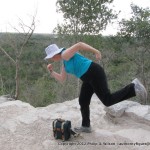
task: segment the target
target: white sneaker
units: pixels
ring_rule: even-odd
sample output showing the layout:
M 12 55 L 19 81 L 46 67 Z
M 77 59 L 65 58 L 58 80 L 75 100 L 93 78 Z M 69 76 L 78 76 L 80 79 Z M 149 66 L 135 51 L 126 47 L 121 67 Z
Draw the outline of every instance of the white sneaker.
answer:
M 86 127 L 80 126 L 82 127 L 76 127 L 73 129 L 77 132 L 82 132 L 91 133 L 92 131 L 91 127 Z
M 140 100 L 146 101 L 147 99 L 147 92 L 143 84 L 136 78 L 131 82 L 135 84 L 135 88 L 134 86 L 136 95 L 140 97 L 142 99 Z

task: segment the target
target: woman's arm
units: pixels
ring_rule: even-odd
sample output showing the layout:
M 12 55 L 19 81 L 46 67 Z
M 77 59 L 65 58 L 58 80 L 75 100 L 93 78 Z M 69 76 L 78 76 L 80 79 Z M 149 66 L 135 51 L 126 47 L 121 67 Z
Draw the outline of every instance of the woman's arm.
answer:
M 91 46 L 85 43 L 81 42 L 78 43 L 65 50 L 61 55 L 61 56 L 64 60 L 68 60 L 72 57 L 73 57 L 76 52 L 80 50 L 83 50 L 91 52 L 95 54 L 96 58 L 97 59 L 101 59 L 101 55 L 100 51 L 99 51 Z
M 53 72 L 53 68 L 51 64 L 50 63 L 47 67 L 50 72 L 52 77 L 53 77 L 58 81 L 61 83 L 63 83 L 66 79 L 67 74 L 66 73 L 64 67 L 65 66 L 62 66 L 61 73 L 60 74 L 54 71 Z

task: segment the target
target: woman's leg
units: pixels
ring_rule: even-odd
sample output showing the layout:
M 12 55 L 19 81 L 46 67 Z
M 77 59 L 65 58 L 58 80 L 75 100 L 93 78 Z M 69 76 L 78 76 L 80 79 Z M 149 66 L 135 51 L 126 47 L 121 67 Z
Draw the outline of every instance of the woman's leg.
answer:
M 93 63 L 90 68 L 86 75 L 87 76 L 83 78 L 90 81 L 89 82 L 94 91 L 99 98 L 105 106 L 110 106 L 117 103 L 130 98 L 136 95 L 135 94 L 134 84 L 132 83 L 126 86 L 120 90 L 117 91 L 113 93 L 110 93 L 110 91 L 108 87 L 107 80 L 105 73 L 102 67 L 99 65 L 95 63 Z
M 81 111 L 82 119 L 82 126 L 85 127 L 90 127 L 90 110 L 89 106 L 90 104 L 91 98 L 94 92 L 93 89 L 89 83 L 85 82 L 83 82 L 81 89 L 80 95 L 79 98 L 79 102 Z
M 96 64 L 94 69 L 96 73 L 93 76 L 92 80 L 90 82 L 91 86 L 92 86 L 94 91 L 96 94 L 100 99 L 105 106 L 110 106 L 117 103 L 130 98 L 136 95 L 135 94 L 134 84 L 132 83 L 126 86 L 120 90 L 117 91 L 113 93 L 110 93 L 110 91 L 108 87 L 107 80 L 105 73 L 102 67 L 97 64 Z

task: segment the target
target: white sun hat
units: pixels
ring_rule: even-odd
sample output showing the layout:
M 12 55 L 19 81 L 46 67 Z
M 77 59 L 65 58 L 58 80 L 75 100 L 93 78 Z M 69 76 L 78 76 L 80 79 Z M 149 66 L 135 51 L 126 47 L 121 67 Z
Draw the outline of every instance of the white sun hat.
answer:
M 46 60 L 47 59 L 51 58 L 55 55 L 61 52 L 64 48 L 57 48 L 59 47 L 55 44 L 53 44 L 49 45 L 49 46 L 45 48 L 45 51 L 47 55 L 44 59 Z

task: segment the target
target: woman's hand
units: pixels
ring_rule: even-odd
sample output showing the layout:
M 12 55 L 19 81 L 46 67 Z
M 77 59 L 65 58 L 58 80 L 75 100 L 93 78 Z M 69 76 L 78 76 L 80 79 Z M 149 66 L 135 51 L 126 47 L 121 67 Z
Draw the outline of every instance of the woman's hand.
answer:
M 66 73 L 63 65 L 62 68 L 62 69 L 60 74 L 54 71 L 53 72 L 53 68 L 52 64 L 48 64 L 47 67 L 47 68 L 50 72 L 51 73 L 51 77 L 55 78 L 56 80 L 62 83 L 66 80 Z
M 52 64 L 48 64 L 47 67 L 47 69 L 51 72 L 53 72 L 53 68 Z
M 95 55 L 96 59 L 99 60 L 101 59 L 101 55 L 100 51 L 96 50 Z

